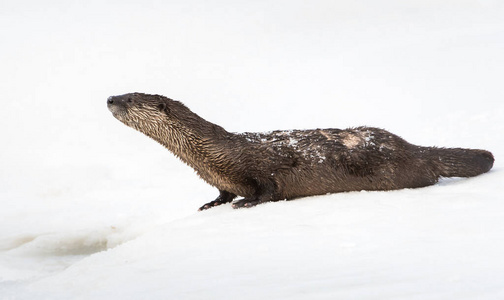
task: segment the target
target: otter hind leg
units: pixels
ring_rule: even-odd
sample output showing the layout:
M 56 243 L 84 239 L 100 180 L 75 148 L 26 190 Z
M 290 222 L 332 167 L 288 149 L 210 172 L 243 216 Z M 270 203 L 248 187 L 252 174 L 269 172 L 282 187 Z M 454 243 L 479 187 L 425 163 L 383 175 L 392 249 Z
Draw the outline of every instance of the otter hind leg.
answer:
M 232 203 L 232 207 L 235 209 L 242 208 L 242 207 L 249 208 L 257 205 L 264 202 L 268 202 L 266 201 L 261 202 L 259 199 L 254 197 L 255 198 L 245 198 L 241 200 L 235 201 L 237 202 Z
M 220 194 L 216 199 L 208 203 L 207 203 L 198 209 L 200 211 L 208 209 L 212 207 L 231 202 L 236 196 L 235 194 L 227 192 L 228 191 L 219 190 Z
M 232 203 L 232 207 L 235 209 L 240 208 L 244 208 L 242 207 L 249 208 L 255 206 L 262 203 L 273 201 L 277 201 L 279 200 L 274 197 L 274 188 L 269 186 L 267 186 L 257 192 L 255 196 L 251 197 L 247 197 L 245 198 Z

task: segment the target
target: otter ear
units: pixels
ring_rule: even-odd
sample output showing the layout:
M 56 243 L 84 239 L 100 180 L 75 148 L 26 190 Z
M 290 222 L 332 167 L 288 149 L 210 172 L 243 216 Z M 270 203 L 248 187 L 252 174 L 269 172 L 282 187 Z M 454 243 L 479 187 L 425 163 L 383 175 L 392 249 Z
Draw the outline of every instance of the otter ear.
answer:
M 169 112 L 169 108 L 168 110 L 166 103 L 161 103 L 157 105 L 157 108 L 161 111 L 163 111 L 167 113 Z

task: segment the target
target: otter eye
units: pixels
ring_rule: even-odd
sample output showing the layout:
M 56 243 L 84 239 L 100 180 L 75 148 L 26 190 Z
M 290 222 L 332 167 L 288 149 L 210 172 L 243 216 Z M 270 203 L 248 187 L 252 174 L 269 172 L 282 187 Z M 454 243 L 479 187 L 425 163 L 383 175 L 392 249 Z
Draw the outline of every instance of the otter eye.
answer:
M 127 100 L 128 103 L 131 103 L 132 101 L 131 97 L 128 97 Z

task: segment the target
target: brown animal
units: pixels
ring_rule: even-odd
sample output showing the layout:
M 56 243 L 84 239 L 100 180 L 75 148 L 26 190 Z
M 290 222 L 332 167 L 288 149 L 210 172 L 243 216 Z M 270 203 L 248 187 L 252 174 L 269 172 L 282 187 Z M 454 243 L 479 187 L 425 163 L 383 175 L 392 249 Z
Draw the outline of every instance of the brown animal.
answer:
M 230 202 L 239 195 L 245 198 L 233 203 L 234 208 L 251 207 L 264 202 L 347 191 L 372 190 L 389 190 L 422 187 L 435 184 L 440 177 L 471 177 L 487 172 L 493 167 L 494 157 L 489 151 L 457 148 L 448 149 L 416 146 L 389 132 L 378 128 L 364 127 L 345 129 L 282 130 L 263 133 L 231 133 L 219 126 L 205 120 L 192 112 L 180 102 L 158 95 L 132 93 L 109 97 L 107 103 L 109 109 L 118 120 L 156 140 L 194 169 L 202 179 L 219 189 L 220 195 L 214 200 L 202 206 L 200 210 Z

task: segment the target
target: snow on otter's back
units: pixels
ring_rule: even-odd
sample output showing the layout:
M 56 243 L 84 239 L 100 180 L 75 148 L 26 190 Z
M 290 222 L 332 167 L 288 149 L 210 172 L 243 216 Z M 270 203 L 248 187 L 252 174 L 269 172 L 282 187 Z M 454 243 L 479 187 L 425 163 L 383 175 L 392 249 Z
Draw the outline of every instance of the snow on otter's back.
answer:
M 327 157 L 333 154 L 336 149 L 351 152 L 356 149 L 360 149 L 370 147 L 375 149 L 380 142 L 376 141 L 375 132 L 369 128 L 356 128 L 347 130 L 333 129 L 293 130 L 281 130 L 257 133 L 258 132 L 251 132 L 239 133 L 238 135 L 243 137 L 249 142 L 270 148 L 274 150 L 289 148 L 300 154 L 304 158 L 313 162 L 319 163 L 323 163 Z M 378 149 L 382 152 L 384 148 L 391 148 L 391 146 L 383 145 Z M 279 153 L 285 153 L 280 150 Z
M 315 161 L 318 163 L 323 163 L 326 158 L 326 151 L 320 142 L 334 141 L 335 143 L 337 139 L 333 138 L 332 134 L 324 132 L 323 130 L 278 130 L 276 131 L 272 131 L 259 133 L 247 132 L 238 134 L 240 135 L 250 142 L 254 143 L 261 144 L 272 149 L 290 148 L 302 155 L 302 157 L 308 160 Z

